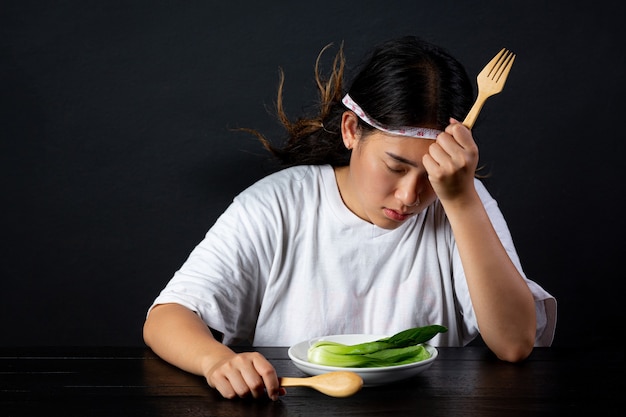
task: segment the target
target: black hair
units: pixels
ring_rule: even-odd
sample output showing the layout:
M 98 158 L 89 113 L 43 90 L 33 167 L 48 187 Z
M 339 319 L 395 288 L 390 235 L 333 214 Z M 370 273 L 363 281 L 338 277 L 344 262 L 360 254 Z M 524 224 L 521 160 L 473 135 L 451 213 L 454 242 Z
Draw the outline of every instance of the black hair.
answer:
M 323 78 L 318 66 L 322 55 L 329 45 L 320 52 L 315 67 L 315 78 L 319 93 L 319 101 L 317 105 L 317 114 L 311 117 L 300 117 L 292 123 L 286 116 L 282 105 L 283 72 L 281 75 L 276 106 L 277 115 L 288 135 L 283 146 L 275 146 L 261 134 L 251 129 L 245 129 L 257 136 L 265 147 L 285 166 L 290 166 L 307 164 L 341 166 L 348 165 L 351 151 L 345 148 L 341 135 L 341 115 L 347 110 L 341 101 L 346 92 L 371 117 L 379 123 L 392 128 L 407 126 L 427 127 L 443 130 L 449 123 L 450 116 L 462 121 L 473 103 L 473 91 L 471 82 L 462 64 L 442 48 L 414 36 L 407 36 L 383 42 L 374 48 L 356 74 L 349 88 L 344 90 L 345 59 L 342 45 L 335 57 L 329 78 Z M 375 129 L 359 120 L 359 127 L 365 135 Z

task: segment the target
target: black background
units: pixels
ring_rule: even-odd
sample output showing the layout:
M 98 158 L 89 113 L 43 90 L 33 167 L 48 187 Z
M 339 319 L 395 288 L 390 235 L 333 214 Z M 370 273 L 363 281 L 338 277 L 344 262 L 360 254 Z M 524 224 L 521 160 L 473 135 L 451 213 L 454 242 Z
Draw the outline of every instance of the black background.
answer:
M 624 13 L 618 13 L 618 2 L 596 1 L 577 5 L 568 1 L 274 1 L 60 1 L 4 0 L 0 2 L 0 187 L 2 193 L 0 287 L 0 345 L 141 345 L 141 329 L 147 307 L 237 192 L 274 169 L 253 137 L 230 130 L 237 127 L 255 127 L 276 140 L 283 134 L 270 112 L 275 99 L 279 66 L 286 70 L 286 111 L 294 117 L 314 101 L 313 64 L 325 44 L 344 45 L 349 65 L 358 65 L 358 58 L 375 43 L 398 35 L 416 34 L 445 47 L 464 63 L 472 78 L 501 47 L 508 47 L 518 56 L 503 93 L 488 100 L 474 130 L 481 149 L 481 163 L 491 175 L 485 182 L 505 214 L 527 274 L 558 298 L 558 322 L 554 346 L 616 342 L 622 323 L 624 200 Z

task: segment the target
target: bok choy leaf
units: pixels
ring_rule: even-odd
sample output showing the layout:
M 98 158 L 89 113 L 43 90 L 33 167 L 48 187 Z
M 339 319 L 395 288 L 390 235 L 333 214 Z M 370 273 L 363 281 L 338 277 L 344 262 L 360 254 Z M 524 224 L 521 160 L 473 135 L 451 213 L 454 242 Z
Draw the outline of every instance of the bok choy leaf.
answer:
M 348 367 L 374 367 L 391 366 L 420 361 L 429 358 L 431 354 L 424 348 L 423 344 L 439 333 L 443 333 L 448 330 L 445 326 L 437 325 L 430 325 L 405 330 L 392 336 L 374 341 L 352 345 L 347 345 L 335 342 L 322 340 L 315 343 L 308 349 L 308 358 L 309 362 L 327 366 Z

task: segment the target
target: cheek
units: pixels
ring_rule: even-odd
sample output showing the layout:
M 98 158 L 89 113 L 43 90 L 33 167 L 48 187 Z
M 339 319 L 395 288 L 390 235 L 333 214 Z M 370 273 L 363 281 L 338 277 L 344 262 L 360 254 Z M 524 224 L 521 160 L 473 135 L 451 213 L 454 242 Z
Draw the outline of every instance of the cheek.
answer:
M 378 197 L 384 196 L 390 193 L 394 188 L 393 182 L 390 178 L 388 170 L 378 161 L 364 161 L 360 178 L 361 186 L 365 193 L 370 196 L 374 195 Z
M 386 181 L 382 177 L 378 176 L 373 176 L 364 186 L 366 196 L 373 197 L 377 200 L 380 200 L 385 198 L 392 193 L 393 187 Z

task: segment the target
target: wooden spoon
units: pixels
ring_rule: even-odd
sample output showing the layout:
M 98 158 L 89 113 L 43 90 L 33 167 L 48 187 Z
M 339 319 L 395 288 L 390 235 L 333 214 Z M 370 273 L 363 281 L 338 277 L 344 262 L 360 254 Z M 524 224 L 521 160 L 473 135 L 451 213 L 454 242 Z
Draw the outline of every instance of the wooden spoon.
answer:
M 363 380 L 359 375 L 353 372 L 345 371 L 336 371 L 309 377 L 300 378 L 296 377 L 282 377 L 278 379 L 282 387 L 309 387 L 327 395 L 335 397 L 347 397 L 352 395 L 359 391 L 363 385 Z

